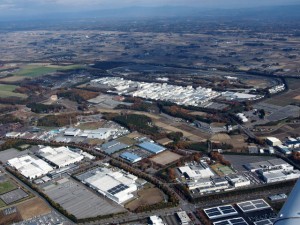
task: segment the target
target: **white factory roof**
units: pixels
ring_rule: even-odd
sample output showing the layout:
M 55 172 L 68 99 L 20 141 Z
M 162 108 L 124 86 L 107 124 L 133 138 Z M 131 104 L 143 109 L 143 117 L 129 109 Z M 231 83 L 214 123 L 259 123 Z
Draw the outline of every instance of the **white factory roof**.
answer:
M 137 179 L 137 177 L 131 174 L 125 174 L 121 172 L 117 171 L 117 172 L 112 171 L 109 169 L 103 169 L 103 171 L 98 171 L 92 176 L 84 180 L 84 182 L 89 184 L 92 188 L 96 189 L 99 192 L 111 198 L 119 203 L 123 202 L 133 197 L 131 193 L 137 189 L 137 186 L 135 182 Z
M 181 167 L 178 168 L 179 170 L 182 174 L 186 174 L 189 178 L 193 179 L 200 178 L 207 178 L 213 176 L 214 176 L 214 174 L 210 169 L 205 163 L 202 163 L 198 165 L 188 165 Z
M 8 164 L 15 168 L 24 176 L 30 179 L 31 179 L 44 175 L 53 170 L 53 169 L 49 164 L 42 160 L 37 158 L 33 158 L 33 157 L 29 155 L 19 157 L 8 160 Z
M 67 166 L 68 165 L 80 161 L 85 157 L 80 154 L 72 151 L 67 148 L 68 147 L 63 147 L 53 148 L 48 146 L 39 150 L 39 155 L 48 161 L 54 164 L 59 167 Z

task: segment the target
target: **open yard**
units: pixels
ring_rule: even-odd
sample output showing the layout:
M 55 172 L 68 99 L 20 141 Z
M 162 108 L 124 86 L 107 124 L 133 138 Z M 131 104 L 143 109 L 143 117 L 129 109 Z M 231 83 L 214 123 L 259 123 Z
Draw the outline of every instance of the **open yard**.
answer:
M 0 84 L 0 94 L 1 98 L 12 97 L 26 98 L 27 96 L 24 94 L 14 92 L 18 86 L 14 85 Z
M 5 181 L 5 182 L 0 183 L 0 194 L 3 194 L 13 190 L 17 188 L 16 185 L 9 181 Z
M 174 153 L 170 151 L 165 151 L 157 155 L 150 159 L 152 161 L 158 164 L 162 165 L 166 165 L 175 161 L 181 158 L 182 156 L 178 154 Z
M 32 199 L 24 202 L 18 205 L 17 207 L 23 220 L 29 219 L 39 215 L 42 215 L 50 212 L 51 210 L 45 202 L 39 198 L 34 198 Z
M 164 200 L 164 197 L 162 192 L 157 188 L 146 188 L 148 189 L 143 189 L 139 191 L 138 192 L 138 196 L 140 197 L 128 203 L 128 204 L 124 206 L 131 211 L 133 211 L 139 207 L 142 206 L 148 205 L 152 205 L 160 202 Z

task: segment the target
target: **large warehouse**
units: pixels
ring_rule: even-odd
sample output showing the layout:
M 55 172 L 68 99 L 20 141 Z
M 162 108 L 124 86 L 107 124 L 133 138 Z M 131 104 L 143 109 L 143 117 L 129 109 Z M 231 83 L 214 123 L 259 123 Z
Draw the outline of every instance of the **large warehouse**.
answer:
M 120 204 L 134 197 L 132 193 L 137 190 L 137 185 L 136 183 L 137 177 L 131 174 L 120 171 L 114 171 L 111 169 L 104 167 L 103 168 L 99 168 L 88 175 L 82 182 L 88 185 L 92 188 L 96 190 L 100 193 L 106 196 L 112 200 Z
M 62 167 L 81 161 L 84 157 L 84 156 L 78 153 L 72 151 L 67 147 L 63 147 L 53 148 L 48 146 L 41 149 L 40 149 L 38 154 L 47 161 L 56 166 L 59 168 Z
M 35 158 L 29 155 L 25 155 L 20 157 L 19 157 L 8 160 L 8 164 L 13 167 L 17 169 L 22 175 L 29 179 L 33 179 L 44 175 L 53 170 L 53 169 L 49 164 L 42 160 L 37 158 Z
M 145 142 L 140 143 L 138 146 L 153 154 L 157 154 L 166 150 L 166 148 L 155 143 L 149 141 L 145 141 Z

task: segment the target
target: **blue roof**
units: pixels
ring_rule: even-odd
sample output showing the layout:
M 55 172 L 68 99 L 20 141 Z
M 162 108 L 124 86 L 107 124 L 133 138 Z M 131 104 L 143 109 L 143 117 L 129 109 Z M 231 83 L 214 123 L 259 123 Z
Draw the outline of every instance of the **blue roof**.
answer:
M 128 152 L 125 152 L 121 154 L 120 157 L 129 161 L 132 162 L 141 160 L 141 157 L 132 153 Z
M 156 154 L 161 152 L 165 150 L 166 148 L 163 147 L 157 144 L 150 142 L 143 142 L 138 145 L 138 146 L 152 153 Z
M 112 141 L 107 143 L 106 143 L 101 146 L 101 150 L 105 151 L 108 154 L 112 154 L 116 152 L 129 147 L 130 146 L 116 141 Z

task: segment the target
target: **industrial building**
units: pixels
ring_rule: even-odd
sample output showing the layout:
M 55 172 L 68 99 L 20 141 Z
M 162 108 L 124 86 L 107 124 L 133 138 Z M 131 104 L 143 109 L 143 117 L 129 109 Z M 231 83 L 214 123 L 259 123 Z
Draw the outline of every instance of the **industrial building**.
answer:
M 199 179 L 203 178 L 207 178 L 211 177 L 215 175 L 209 167 L 206 162 L 199 162 L 201 163 L 191 162 L 193 163 L 189 163 L 182 167 L 177 168 L 182 175 L 182 176 L 190 180 L 196 181 Z
M 219 221 L 213 223 L 213 225 L 248 225 L 248 224 L 245 220 L 244 218 L 240 217 L 233 217 L 235 218 L 231 218 Z M 265 224 L 259 224 L 262 225 L 267 225 Z
M 220 206 L 209 208 L 207 208 L 203 210 L 204 212 L 210 220 L 220 219 L 221 218 L 238 215 L 238 213 L 235 208 L 231 205 L 222 205 L 224 206 Z
M 38 177 L 42 176 L 48 173 L 54 169 L 49 165 L 49 164 L 42 160 L 31 156 L 29 155 L 25 155 L 20 157 L 19 157 L 8 160 L 8 164 L 18 170 L 18 172 L 22 174 L 25 177 L 29 179 L 34 179 Z
M 212 177 L 210 178 L 203 178 L 196 181 L 186 183 L 190 191 L 191 189 L 192 191 L 192 193 L 199 193 L 201 194 L 206 193 L 217 192 L 225 190 L 229 188 L 229 184 L 227 180 L 224 178 L 218 177 L 216 178 Z
M 95 86 L 101 85 L 102 86 L 104 85 L 115 89 L 115 91 L 109 91 L 120 95 L 130 95 L 134 97 L 139 97 L 147 99 L 160 100 L 167 101 L 175 103 L 179 105 L 186 105 L 199 106 L 210 101 L 215 98 L 221 95 L 219 92 L 214 91 L 210 88 L 199 87 L 195 88 L 191 86 L 187 86 L 187 87 L 175 85 L 170 85 L 166 83 L 156 83 L 152 82 L 150 83 L 133 81 L 124 79 L 119 77 L 103 77 L 105 78 L 96 79 L 91 81 L 91 84 Z
M 189 225 L 191 221 L 191 220 L 185 211 L 179 211 L 181 212 L 177 212 L 176 214 L 179 220 L 181 225 Z
M 140 161 L 142 158 L 139 156 L 135 154 L 129 152 L 125 152 L 121 154 L 120 157 L 132 163 L 134 163 Z
M 109 155 L 119 151 L 126 148 L 131 147 L 128 145 L 114 140 L 109 142 L 108 142 L 101 145 L 101 147 L 97 147 L 96 149 L 104 152 Z
M 240 93 L 236 92 L 226 91 L 227 92 L 222 92 L 222 97 L 226 98 L 226 100 L 230 100 L 245 101 L 253 101 L 263 98 L 263 95 L 257 95 L 244 93 Z
M 296 179 L 300 177 L 300 171 L 296 170 L 284 171 L 286 170 L 276 170 L 274 171 L 270 171 L 262 172 L 261 174 L 263 178 L 263 180 L 267 183 L 279 182 L 282 181 Z
M 235 187 L 235 188 L 247 186 L 251 184 L 249 179 L 244 176 L 236 174 L 229 174 L 231 175 L 227 175 L 226 177 L 231 185 Z
M 68 147 L 63 147 L 53 148 L 49 146 L 46 147 L 42 148 L 41 148 L 38 153 L 40 157 L 41 157 L 52 164 L 59 168 L 78 162 L 80 162 L 84 157 L 84 156 L 80 154 L 70 150 Z
M 165 225 L 165 224 L 162 219 L 162 218 L 159 217 L 159 216 L 153 215 L 155 216 L 151 216 L 147 219 L 149 219 L 149 221 L 148 225 Z
M 271 208 L 271 207 L 265 200 L 261 199 L 258 199 L 254 200 L 248 201 L 237 203 L 237 205 L 242 212 L 245 213 L 256 211 L 261 211 L 259 210 L 266 209 Z
M 162 152 L 166 150 L 166 148 L 162 146 L 152 142 L 148 141 L 145 141 L 137 145 L 140 147 L 153 154 L 157 154 Z
M 244 123 L 248 122 L 248 118 L 242 113 L 237 113 L 236 115 L 239 120 Z
M 275 159 L 264 161 L 253 163 L 251 163 L 244 165 L 249 171 L 253 172 L 257 172 L 261 170 L 263 171 L 276 170 L 280 169 L 285 170 L 293 170 L 293 166 L 288 163 L 282 159 L 278 158 L 279 159 Z
M 105 167 L 102 167 L 92 171 L 93 172 L 88 172 L 86 176 L 84 174 L 83 178 L 80 178 L 83 183 L 86 184 L 95 190 L 114 201 L 120 204 L 125 202 L 133 198 L 134 196 L 132 193 L 137 190 L 137 184 L 136 182 L 138 178 L 132 174 L 117 170 Z
M 278 138 L 272 137 L 267 137 L 266 140 L 267 144 L 268 144 L 273 147 L 280 145 L 282 145 L 282 143 Z

